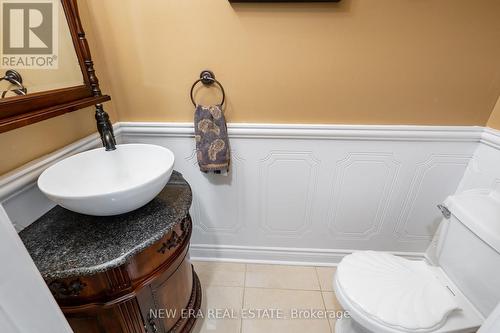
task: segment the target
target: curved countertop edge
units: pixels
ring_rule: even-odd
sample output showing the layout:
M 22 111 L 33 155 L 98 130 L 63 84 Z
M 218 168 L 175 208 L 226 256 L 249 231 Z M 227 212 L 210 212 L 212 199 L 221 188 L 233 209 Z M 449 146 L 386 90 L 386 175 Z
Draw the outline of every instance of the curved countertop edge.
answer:
M 144 250 L 158 241 L 173 229 L 178 224 L 184 220 L 186 216 L 173 223 L 169 228 L 164 230 L 161 234 L 159 233 L 155 236 L 131 249 L 129 252 L 108 262 L 98 265 L 86 267 L 81 267 L 73 269 L 69 269 L 62 271 L 55 271 L 41 275 L 43 276 L 44 280 L 49 281 L 57 279 L 64 279 L 73 277 L 88 276 L 104 272 L 123 265 L 127 263 L 129 259 L 140 253 Z
M 129 259 L 140 253 L 161 239 L 188 216 L 192 200 L 192 192 L 190 186 L 180 173 L 174 171 L 168 183 L 159 195 L 148 204 L 132 212 L 117 216 L 109 217 L 95 217 L 78 214 L 57 206 L 19 233 L 26 247 L 42 276 L 48 282 L 58 279 L 68 279 L 74 277 L 89 276 L 113 269 L 127 263 Z M 101 226 L 109 236 L 111 245 L 102 246 L 103 239 L 94 239 L 90 236 L 88 240 L 90 248 L 87 252 L 83 247 L 87 244 L 77 244 L 87 233 L 78 229 L 79 223 L 87 226 L 94 224 L 93 232 L 101 237 L 100 230 L 94 230 Z M 111 228 L 126 227 L 130 225 L 133 233 L 128 233 L 129 230 L 115 230 Z M 95 252 L 99 252 L 105 259 L 96 259 L 92 262 L 95 257 Z M 76 236 L 73 232 L 70 237 L 65 237 L 67 230 L 77 232 Z M 138 237 L 137 242 L 129 242 L 130 237 Z M 79 264 L 70 264 L 67 262 L 78 262 L 79 257 L 83 261 Z M 102 219 L 112 220 L 109 224 Z M 122 246 L 129 246 L 123 251 Z M 150 231 L 149 235 L 143 231 Z M 51 237 L 56 238 L 51 242 Z

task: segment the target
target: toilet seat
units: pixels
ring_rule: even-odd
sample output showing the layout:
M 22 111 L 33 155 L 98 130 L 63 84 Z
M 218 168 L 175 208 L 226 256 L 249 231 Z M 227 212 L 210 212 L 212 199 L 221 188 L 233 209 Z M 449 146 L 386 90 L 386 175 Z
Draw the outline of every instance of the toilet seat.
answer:
M 447 277 L 445 273 L 438 267 L 431 266 L 423 261 L 412 261 L 381 252 L 363 251 L 346 256 L 338 266 L 334 284 L 337 297 L 344 308 L 349 311 L 354 320 L 374 332 L 398 333 L 403 332 L 467 332 L 479 326 L 483 319 L 475 309 Z

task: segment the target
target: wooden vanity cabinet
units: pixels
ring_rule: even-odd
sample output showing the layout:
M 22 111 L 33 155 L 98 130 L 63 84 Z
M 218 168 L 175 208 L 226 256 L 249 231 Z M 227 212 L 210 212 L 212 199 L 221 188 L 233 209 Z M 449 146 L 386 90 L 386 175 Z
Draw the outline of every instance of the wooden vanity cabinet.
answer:
M 191 332 L 201 303 L 201 290 L 200 283 L 189 259 L 189 243 L 193 224 L 188 214 L 185 219 L 162 238 L 120 266 L 94 275 L 55 280 L 48 282 L 49 287 L 75 333 L 166 333 Z

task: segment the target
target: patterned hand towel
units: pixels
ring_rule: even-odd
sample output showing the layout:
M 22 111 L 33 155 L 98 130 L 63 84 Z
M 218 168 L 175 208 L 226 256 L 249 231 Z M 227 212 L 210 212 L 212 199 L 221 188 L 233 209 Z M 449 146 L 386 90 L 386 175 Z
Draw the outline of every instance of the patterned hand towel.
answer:
M 220 105 L 207 106 L 197 105 L 195 112 L 194 120 L 197 157 L 198 163 L 201 171 L 206 172 L 212 171 L 217 173 L 227 172 L 229 169 L 230 159 L 229 138 L 228 140 L 226 121 Z

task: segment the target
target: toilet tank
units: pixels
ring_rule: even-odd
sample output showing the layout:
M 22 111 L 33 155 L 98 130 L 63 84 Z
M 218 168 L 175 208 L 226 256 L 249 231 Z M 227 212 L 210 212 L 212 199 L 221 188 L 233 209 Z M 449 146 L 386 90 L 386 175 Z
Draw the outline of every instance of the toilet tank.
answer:
M 444 204 L 451 214 L 444 227 L 438 245 L 438 263 L 464 294 L 485 317 L 491 313 L 500 300 L 500 197 L 498 193 L 485 190 L 472 190 L 448 197 Z

